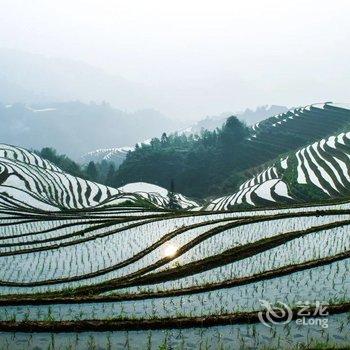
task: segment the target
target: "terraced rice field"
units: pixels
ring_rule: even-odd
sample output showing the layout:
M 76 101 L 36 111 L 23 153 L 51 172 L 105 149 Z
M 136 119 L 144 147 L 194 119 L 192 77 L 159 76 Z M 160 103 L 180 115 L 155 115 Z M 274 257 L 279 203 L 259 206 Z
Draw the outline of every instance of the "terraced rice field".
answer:
M 68 175 L 51 163 L 22 148 L 0 145 L 0 349 L 221 349 L 292 348 L 300 345 L 315 346 L 320 342 L 329 346 L 344 346 L 350 344 L 348 332 L 350 320 L 350 203 L 346 199 L 349 187 L 349 133 L 342 133 L 334 137 L 329 137 L 285 156 L 241 185 L 238 193 L 214 201 L 204 208 L 180 194 L 175 195 L 182 209 L 176 212 L 166 209 L 169 200 L 166 190 L 154 185 L 137 182 L 115 189 Z M 317 205 L 296 205 L 297 186 L 310 184 L 326 197 L 338 198 L 337 204 Z M 227 210 L 238 204 L 258 204 L 285 203 L 289 206 L 266 209 Z M 313 321 L 311 316 L 322 304 L 329 314 Z M 284 178 L 292 168 L 295 187 L 287 187 Z M 300 308 L 308 313 L 303 324 L 298 324 Z M 279 302 L 287 306 L 287 314 Z M 269 309 L 268 304 L 279 308 Z
M 93 348 L 98 345 L 103 348 L 109 344 L 110 348 L 158 348 L 164 345 L 186 349 L 201 343 L 202 348 L 230 348 L 230 342 L 246 348 L 273 344 L 277 346 L 288 339 L 309 342 L 313 339 L 341 343 L 349 340 L 345 330 L 349 325 L 350 265 L 350 203 L 336 205 L 233 212 L 186 212 L 146 211 L 140 208 L 115 207 L 78 210 L 65 212 L 42 212 L 10 208 L 0 209 L 1 227 L 0 262 L 1 266 L 0 285 L 0 331 L 15 331 L 68 332 L 83 330 L 91 333 L 58 335 L 46 338 L 46 342 L 38 335 L 31 339 L 18 332 L 13 339 L 6 333 L 0 333 L 0 344 L 39 346 L 53 341 L 55 348 Z M 286 326 L 274 325 L 271 329 L 258 322 L 257 312 L 263 310 L 260 299 L 269 300 L 272 304 L 282 301 L 294 308 L 299 301 L 319 301 L 331 307 L 330 331 L 313 334 L 312 327 L 298 327 L 292 323 Z M 92 333 L 97 330 L 104 330 L 110 333 Z M 286 338 L 281 329 L 289 334 Z
M 317 194 L 318 198 L 347 198 L 350 193 L 350 161 L 350 132 L 343 132 L 338 134 L 321 139 L 287 154 L 275 161 L 266 165 L 264 169 L 244 182 L 235 193 L 212 200 L 207 206 L 207 210 L 227 210 L 242 206 L 247 207 L 272 206 L 278 204 L 286 205 L 296 203 L 306 202 L 310 201 L 310 195 L 305 197 L 300 189 L 302 187 L 310 189 Z M 269 134 L 271 128 L 282 128 L 281 133 L 283 137 L 283 130 L 285 126 L 287 132 L 291 132 L 291 123 L 296 118 L 302 120 L 297 124 L 300 129 L 300 124 L 307 123 L 310 118 L 320 118 L 324 114 L 333 117 L 335 123 L 338 116 L 350 117 L 350 107 L 328 104 L 323 105 L 314 105 L 304 108 L 297 109 L 268 119 L 254 127 L 257 136 L 249 141 L 253 143 Z
M 50 162 L 41 158 L 34 153 L 21 148 L 8 145 L 0 144 L 0 208 L 21 208 L 25 210 L 57 211 L 75 209 L 94 208 L 124 204 L 128 203 L 134 205 L 138 204 L 160 208 L 167 206 L 169 199 L 167 195 L 167 190 L 158 186 L 142 183 L 130 184 L 119 189 L 112 188 L 67 174 Z M 179 194 L 174 195 L 181 208 L 190 208 L 198 205 L 193 201 Z

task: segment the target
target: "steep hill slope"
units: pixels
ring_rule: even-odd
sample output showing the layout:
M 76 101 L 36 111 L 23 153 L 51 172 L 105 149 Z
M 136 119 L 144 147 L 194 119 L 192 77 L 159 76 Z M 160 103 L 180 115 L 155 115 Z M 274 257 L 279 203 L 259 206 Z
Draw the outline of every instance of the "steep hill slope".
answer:
M 198 137 L 194 137 L 183 135 L 173 135 L 152 141 L 150 145 L 143 145 L 129 155 L 118 171 L 115 178 L 115 186 L 119 186 L 125 183 L 142 181 L 159 184 L 165 188 L 172 178 L 176 183 L 176 188 L 182 193 L 189 196 L 201 198 L 236 192 L 243 180 L 257 173 L 256 168 L 283 155 L 333 134 L 337 134 L 349 128 L 350 122 L 350 110 L 347 106 L 330 103 L 323 103 L 295 109 L 269 118 L 248 128 L 238 122 L 237 118 L 230 117 L 220 130 L 207 131 Z
M 322 139 L 287 155 L 269 166 L 263 171 L 244 182 L 235 193 L 211 201 L 207 208 L 209 210 L 222 210 L 231 209 L 238 206 L 269 206 L 278 204 L 299 203 L 316 201 L 333 198 L 350 198 L 350 132 L 344 133 Z
M 252 126 L 252 134 L 250 140 L 252 145 L 256 147 L 264 147 L 265 152 L 270 152 L 274 154 L 284 152 L 301 146 L 320 139 L 333 133 L 342 130 L 342 127 L 350 125 L 350 106 L 331 103 L 321 103 L 299 108 L 274 116 Z
M 109 188 L 86 180 L 81 179 L 65 173 L 60 169 L 49 162 L 44 160 L 32 153 L 20 148 L 4 145 L 0 145 L 0 205 L 5 206 L 32 208 L 54 211 L 61 209 L 78 209 L 96 206 L 110 198 L 120 193 L 118 190 Z
M 64 172 L 55 165 L 31 152 L 21 148 L 0 144 L 0 207 L 5 208 L 15 208 L 38 209 L 48 211 L 55 211 L 71 209 L 80 209 L 105 206 L 112 206 L 126 204 L 143 205 L 147 207 L 154 206 L 162 208 L 167 206 L 167 201 L 163 193 L 157 193 L 147 194 L 147 188 L 142 195 L 125 187 L 126 191 L 105 186 L 70 175 Z M 190 207 L 197 204 L 191 201 L 187 201 L 180 195 L 176 196 L 182 200 L 178 203 L 184 208 Z

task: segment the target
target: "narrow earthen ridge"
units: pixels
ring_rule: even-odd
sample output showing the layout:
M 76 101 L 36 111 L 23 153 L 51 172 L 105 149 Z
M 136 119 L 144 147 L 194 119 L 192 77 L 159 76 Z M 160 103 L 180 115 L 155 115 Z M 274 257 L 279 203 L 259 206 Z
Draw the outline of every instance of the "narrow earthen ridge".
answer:
M 152 319 L 119 319 L 97 320 L 65 321 L 23 321 L 19 322 L 13 321 L 0 321 L 0 331 L 5 332 L 76 332 L 99 331 L 122 331 L 141 330 L 164 329 L 174 329 L 200 327 L 209 327 L 223 325 L 246 324 L 259 323 L 259 311 L 253 311 L 251 312 L 244 312 L 240 313 L 201 317 L 156 318 Z M 344 303 L 335 305 L 327 305 L 328 315 L 345 313 L 350 311 L 350 303 Z M 298 313 L 299 309 L 292 309 L 293 319 L 299 318 Z M 311 307 L 303 312 L 309 311 L 311 315 L 306 317 L 311 317 L 317 308 Z M 262 311 L 262 318 L 266 315 L 266 311 Z M 281 318 L 279 322 L 283 322 L 285 319 Z
M 51 294 L 11 295 L 7 295 L 0 297 L 0 306 L 40 305 L 57 304 L 73 304 L 88 303 L 115 302 L 152 299 L 168 297 L 174 297 L 194 294 L 235 287 L 284 276 L 298 272 L 334 263 L 335 262 L 350 258 L 350 251 L 346 251 L 330 257 L 312 260 L 275 269 L 270 270 L 256 274 L 205 285 L 199 286 L 194 286 L 186 288 L 153 292 L 145 293 L 120 294 L 112 295 L 62 296 Z

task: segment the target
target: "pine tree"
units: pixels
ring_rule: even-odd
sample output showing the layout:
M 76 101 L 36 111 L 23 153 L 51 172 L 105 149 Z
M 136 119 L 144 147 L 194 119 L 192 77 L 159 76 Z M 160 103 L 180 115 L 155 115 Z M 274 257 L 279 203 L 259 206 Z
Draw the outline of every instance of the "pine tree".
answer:
M 167 144 L 168 140 L 169 140 L 167 134 L 164 132 L 161 137 L 161 144 L 163 145 Z
M 168 192 L 168 197 L 169 201 L 168 205 L 169 209 L 174 210 L 180 209 L 181 208 L 176 197 L 175 192 L 174 180 L 172 178 L 170 184 L 170 189 Z
M 93 181 L 97 181 L 98 179 L 98 172 L 95 163 L 92 161 L 90 161 L 87 167 L 86 172 L 89 179 L 89 180 Z
M 110 164 L 106 178 L 105 182 L 107 186 L 112 186 L 113 184 L 114 177 L 115 173 L 115 168 L 113 164 Z

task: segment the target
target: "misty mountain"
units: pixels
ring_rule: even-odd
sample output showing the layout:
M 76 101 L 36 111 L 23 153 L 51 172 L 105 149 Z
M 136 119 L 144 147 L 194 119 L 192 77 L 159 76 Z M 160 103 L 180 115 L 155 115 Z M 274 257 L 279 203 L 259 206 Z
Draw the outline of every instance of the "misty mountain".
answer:
M 285 106 L 273 105 L 263 105 L 258 107 L 254 110 L 248 108 L 243 111 L 237 113 L 237 116 L 248 125 L 252 125 L 263 120 L 268 118 L 272 116 L 287 112 L 288 110 L 289 109 Z
M 134 147 L 131 145 L 124 147 L 100 148 L 89 152 L 83 155 L 82 156 L 80 161 L 86 165 L 89 161 L 100 162 L 104 160 L 112 162 L 118 167 L 123 163 L 129 151 L 133 151 Z M 251 125 L 272 116 L 282 113 L 287 112 L 288 108 L 283 106 L 267 105 L 259 106 L 256 110 L 246 109 L 245 111 L 237 113 L 238 118 L 243 121 L 248 125 Z M 219 128 L 221 128 L 226 121 L 228 117 L 235 113 L 223 113 L 217 116 L 209 116 L 181 130 L 176 133 L 188 135 L 194 134 L 199 135 L 204 131 L 213 131 Z M 149 144 L 151 140 L 140 140 L 139 144 L 141 147 L 141 143 Z M 157 136 L 155 133 L 153 137 Z
M 86 103 L 93 101 L 98 102 L 107 101 L 121 109 L 132 110 L 148 108 L 153 105 L 147 96 L 147 92 L 142 86 L 115 75 L 110 74 L 101 69 L 96 68 L 83 62 L 66 59 L 51 58 L 46 56 L 13 50 L 0 49 L 0 90 L 1 102 L 10 104 L 18 102 L 30 104 L 79 100 Z
M 244 122 L 248 125 L 252 125 L 258 122 L 275 115 L 289 111 L 288 108 L 284 106 L 274 105 L 263 105 L 258 107 L 254 110 L 248 108 L 243 111 L 235 112 L 226 112 L 216 116 L 209 116 L 197 122 L 180 131 L 186 134 L 199 134 L 203 130 L 212 131 L 223 126 L 229 116 L 236 115 L 240 120 Z
M 0 105 L 0 124 L 7 126 L 0 128 L 0 136 L 1 142 L 20 146 L 32 149 L 40 149 L 44 147 L 51 147 L 76 159 L 93 149 L 115 147 L 136 144 L 139 140 L 143 140 L 166 131 L 172 131 L 178 128 L 180 124 L 172 120 L 168 119 L 158 112 L 150 109 L 137 111 L 133 113 L 129 113 L 113 108 L 108 103 L 97 104 L 93 103 L 87 104 L 79 102 L 68 102 L 66 103 L 57 103 L 34 105 L 29 106 L 24 104 Z
M 100 162 L 104 160 L 112 162 L 118 168 L 124 161 L 127 156 L 128 152 L 135 150 L 135 147 L 131 145 L 125 147 L 99 148 L 82 155 L 81 159 L 81 163 L 86 164 L 91 161 Z M 200 135 L 204 130 L 212 131 L 219 128 L 223 125 L 230 114 L 228 113 L 224 113 L 218 116 L 208 116 L 205 118 L 180 130 L 176 130 L 176 133 L 181 135 L 182 134 L 189 136 L 193 134 L 196 135 Z M 151 138 L 147 140 L 138 140 L 141 142 L 138 142 L 139 146 L 143 144 L 148 144 L 151 142 Z M 152 138 L 158 137 L 159 135 L 154 134 Z

